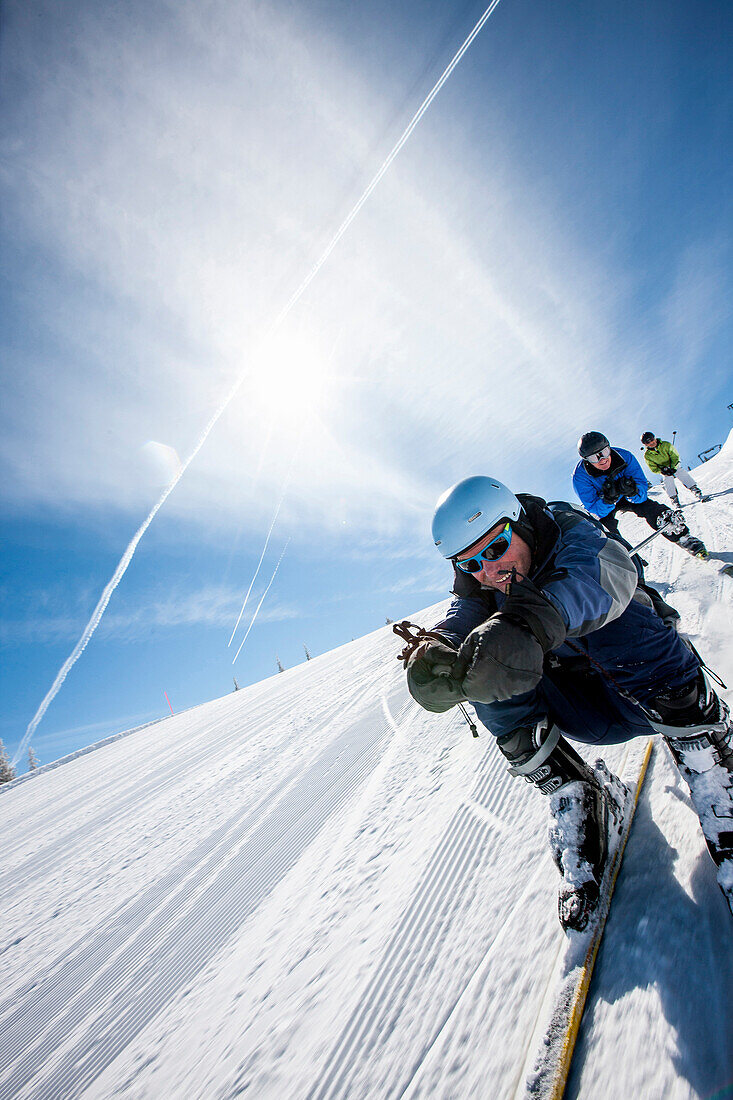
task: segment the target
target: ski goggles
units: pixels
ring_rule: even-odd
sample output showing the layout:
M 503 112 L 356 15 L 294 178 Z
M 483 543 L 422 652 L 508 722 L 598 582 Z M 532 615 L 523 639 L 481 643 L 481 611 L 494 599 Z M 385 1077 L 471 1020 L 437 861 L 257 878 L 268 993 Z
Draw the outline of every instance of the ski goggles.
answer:
M 594 464 L 599 462 L 609 457 L 611 452 L 611 446 L 606 446 L 597 452 L 596 452 L 587 456 L 586 460 Z
M 511 525 L 508 521 L 505 526 L 481 551 L 467 559 L 453 559 L 456 566 L 466 573 L 473 574 L 481 572 L 485 562 L 498 561 L 508 550 L 511 543 L 513 532 Z

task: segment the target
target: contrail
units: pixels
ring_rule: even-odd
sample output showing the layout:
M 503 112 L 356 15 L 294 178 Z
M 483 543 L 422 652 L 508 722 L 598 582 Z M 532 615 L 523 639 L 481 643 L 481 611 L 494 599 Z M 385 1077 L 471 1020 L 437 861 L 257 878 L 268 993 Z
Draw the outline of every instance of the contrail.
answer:
M 276 320 L 275 325 L 279 325 L 289 313 L 313 280 L 359 212 L 381 180 L 462 58 L 501 0 L 492 0 L 420 106 L 383 163 L 341 225 L 318 260 L 287 303 Z
M 243 604 L 226 648 L 231 646 L 234 637 L 240 623 L 251 592 L 260 570 L 277 520 L 287 493 L 292 477 L 292 472 L 302 444 L 305 427 L 301 424 L 289 465 L 285 483 L 268 531 L 262 552 L 252 579 L 244 599 Z M 333 348 L 326 362 L 331 363 L 334 357 L 337 345 L 338 336 L 334 341 Z M 263 455 L 269 441 L 269 435 L 263 449 Z
M 210 419 L 196 445 L 132 539 L 102 595 L 83 633 L 72 652 L 62 666 L 52 686 L 29 724 L 12 760 L 15 765 L 27 747 L 33 734 L 71 669 L 85 648 L 97 627 L 115 589 L 124 575 L 141 538 L 160 509 L 206 441 L 210 433 L 250 373 L 250 368 L 245 368 Z M 300 299 L 383 177 L 446 82 L 497 6 L 500 0 L 492 0 L 417 110 L 387 157 L 308 274 L 283 308 L 263 338 L 263 344 L 276 331 Z
M 290 474 L 288 480 L 282 493 L 269 528 L 260 558 L 252 579 L 244 599 L 242 607 L 226 647 L 230 647 L 237 630 L 253 587 L 258 575 L 269 544 L 270 539 L 273 531 L 286 494 L 290 479 Z
M 289 537 L 278 560 L 271 578 L 256 608 L 251 621 L 243 638 L 232 662 L 234 664 L 242 649 L 252 628 L 266 596 L 274 580 L 284 556 L 285 552 L 290 541 Z
M 102 617 L 112 595 L 127 570 L 139 542 L 155 516 L 177 485 L 187 468 L 199 452 L 211 430 L 226 406 L 222 405 L 210 420 L 197 445 L 180 468 L 132 539 L 118 564 L 112 577 L 106 586 L 82 634 L 73 650 L 60 669 L 52 685 L 27 728 L 13 758 L 13 764 L 17 762 L 25 751 L 36 729 L 59 690 L 71 669 L 81 655 L 96 629 Z M 236 390 L 230 391 L 227 403 Z

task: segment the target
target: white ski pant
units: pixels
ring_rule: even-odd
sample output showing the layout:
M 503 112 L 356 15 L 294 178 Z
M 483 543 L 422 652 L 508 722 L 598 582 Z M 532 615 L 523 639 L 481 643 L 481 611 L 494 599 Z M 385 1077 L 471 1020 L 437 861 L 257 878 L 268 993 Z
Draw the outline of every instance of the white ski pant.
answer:
M 677 497 L 677 488 L 675 484 L 675 477 L 679 480 L 682 485 L 689 489 L 694 489 L 698 488 L 689 471 L 681 465 L 677 467 L 673 476 L 667 475 L 662 475 L 663 484 L 666 492 L 670 499 L 674 501 Z

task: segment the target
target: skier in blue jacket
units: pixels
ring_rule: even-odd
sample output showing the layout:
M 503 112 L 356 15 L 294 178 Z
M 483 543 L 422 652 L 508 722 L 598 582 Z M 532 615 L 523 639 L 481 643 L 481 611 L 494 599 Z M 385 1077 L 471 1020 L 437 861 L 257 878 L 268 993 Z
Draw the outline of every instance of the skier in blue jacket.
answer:
M 624 546 L 576 506 L 512 492 L 496 479 L 478 476 L 457 483 L 438 500 L 433 523 L 433 542 L 453 567 L 453 600 L 441 621 L 410 642 L 403 653 L 410 693 L 423 708 L 438 713 L 469 701 L 510 764 L 509 772 L 530 781 L 551 798 L 551 848 L 562 878 L 559 895 L 559 916 L 564 929 L 584 929 L 598 901 L 609 833 L 619 819 L 626 788 L 599 760 L 592 769 L 569 743 L 606 744 L 661 732 L 690 788 L 710 851 L 719 868 L 719 881 L 733 911 L 733 834 L 724 823 L 733 820 L 733 729 L 725 703 L 714 692 L 696 652 L 657 613 Z
M 676 543 L 694 555 L 706 559 L 708 554 L 704 544 L 690 532 L 680 512 L 672 510 L 649 498 L 647 479 L 638 461 L 631 452 L 617 447 L 611 447 L 605 435 L 594 430 L 582 435 L 577 445 L 580 459 L 573 472 L 573 486 L 580 501 L 589 512 L 598 517 L 605 528 L 613 534 L 619 535 L 617 512 L 629 512 L 644 518 L 649 526 L 655 530 L 665 524 L 670 524 L 669 528 L 662 532 L 665 538 Z

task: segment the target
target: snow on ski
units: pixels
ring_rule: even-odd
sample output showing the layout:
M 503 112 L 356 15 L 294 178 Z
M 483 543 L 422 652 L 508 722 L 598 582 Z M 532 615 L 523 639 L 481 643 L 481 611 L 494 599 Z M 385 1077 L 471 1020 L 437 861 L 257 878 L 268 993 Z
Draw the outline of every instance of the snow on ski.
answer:
M 541 1004 L 515 1100 L 523 1096 L 535 1100 L 559 1100 L 563 1096 L 595 963 L 623 856 L 654 744 L 654 739 L 650 738 L 645 742 L 631 745 L 621 777 L 629 790 L 622 829 L 611 851 L 602 886 L 598 909 L 587 931 L 563 936 L 558 948 L 557 960 Z
M 697 559 L 714 570 L 717 575 L 733 578 L 733 564 L 725 563 L 719 566 L 711 554 L 710 557 L 706 559 L 700 558 Z

